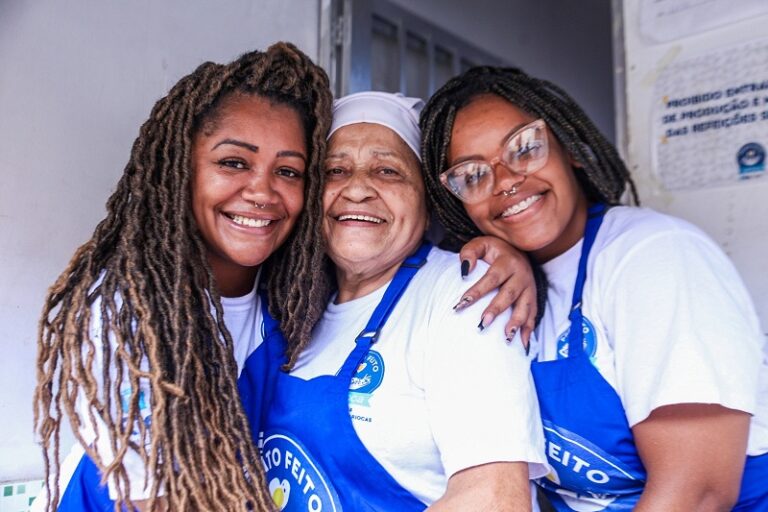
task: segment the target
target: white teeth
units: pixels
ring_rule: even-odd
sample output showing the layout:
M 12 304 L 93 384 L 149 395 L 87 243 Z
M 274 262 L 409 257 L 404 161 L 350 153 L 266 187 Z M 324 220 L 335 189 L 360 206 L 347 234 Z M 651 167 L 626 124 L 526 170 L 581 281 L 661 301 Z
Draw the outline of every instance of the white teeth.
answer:
M 269 225 L 272 221 L 267 219 L 254 219 L 238 215 L 233 215 L 229 217 L 237 224 L 246 226 L 251 227 L 265 227 Z
M 538 194 L 537 195 L 533 195 L 520 202 L 515 204 L 509 208 L 504 211 L 501 216 L 506 217 L 514 215 L 520 213 L 528 208 L 533 204 L 541 199 L 542 195 Z
M 364 215 L 342 215 L 338 217 L 338 221 L 350 220 L 354 220 L 370 222 L 378 224 L 382 224 L 383 220 L 375 217 Z

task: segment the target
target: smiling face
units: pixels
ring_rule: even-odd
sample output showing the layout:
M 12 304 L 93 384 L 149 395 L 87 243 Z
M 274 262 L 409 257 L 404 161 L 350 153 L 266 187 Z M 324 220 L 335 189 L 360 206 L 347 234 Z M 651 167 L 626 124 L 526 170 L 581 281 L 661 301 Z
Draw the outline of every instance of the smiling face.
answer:
M 241 295 L 251 290 L 258 266 L 286 240 L 303 207 L 304 176 L 307 158 L 304 130 L 298 113 L 289 106 L 271 103 L 266 99 L 256 96 L 234 95 L 223 102 L 214 118 L 197 133 L 193 141 L 192 161 L 194 172 L 192 188 L 192 208 L 195 220 L 208 249 L 208 258 L 222 295 Z
M 549 158 L 543 168 L 525 178 L 512 173 L 501 163 L 494 167 L 495 181 L 491 196 L 479 203 L 464 205 L 469 216 L 482 232 L 505 240 L 517 248 L 530 253 L 542 263 L 564 252 L 580 240 L 583 235 L 586 218 L 587 200 L 574 175 L 573 163 L 553 134 L 547 129 L 549 144 Z M 448 166 L 467 160 L 492 160 L 499 152 L 501 144 L 515 131 L 537 119 L 499 96 L 483 94 L 458 111 L 454 122 L 448 156 Z
M 325 162 L 326 182 L 324 193 L 324 234 L 328 243 L 328 254 L 337 266 L 341 286 L 344 278 L 354 276 L 365 279 L 392 274 L 403 260 L 418 248 L 427 226 L 427 218 L 424 184 L 419 162 L 411 150 L 393 130 L 377 124 L 359 123 L 339 128 L 329 140 L 328 155 Z

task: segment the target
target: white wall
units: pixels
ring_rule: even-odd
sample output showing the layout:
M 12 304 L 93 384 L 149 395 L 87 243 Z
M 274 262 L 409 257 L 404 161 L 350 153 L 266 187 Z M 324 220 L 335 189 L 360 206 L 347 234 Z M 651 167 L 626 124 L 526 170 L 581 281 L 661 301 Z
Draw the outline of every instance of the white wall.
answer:
M 582 0 L 574 1 L 552 0 L 441 0 L 391 0 L 396 4 L 432 22 L 535 76 L 547 79 L 564 88 L 585 110 L 609 139 L 614 140 L 614 110 L 611 3 L 607 0 Z
M 627 160 L 638 184 L 639 192 L 644 204 L 686 219 L 701 227 L 714 238 L 731 258 L 740 272 L 755 302 L 764 330 L 768 336 L 768 275 L 765 255 L 768 251 L 768 177 L 707 188 L 671 191 L 666 189 L 655 170 L 652 150 L 656 142 L 652 131 L 659 109 L 654 103 L 655 86 L 660 77 L 669 67 L 755 40 L 765 42 L 768 14 L 751 16 L 747 19 L 664 42 L 657 42 L 643 36 L 640 27 L 641 5 L 648 0 L 623 0 L 626 66 L 627 135 L 628 141 Z M 764 61 L 749 70 L 751 79 L 760 81 L 768 78 L 768 64 Z M 747 129 L 765 145 L 765 127 L 756 122 Z M 727 67 L 717 69 L 726 78 L 732 74 Z M 708 2 L 687 2 L 706 8 Z M 696 93 L 696 82 L 687 89 Z M 722 144 L 728 141 L 715 139 L 713 144 Z
M 203 0 L 134 0 L 128 3 L 116 0 L 1 0 L 0 5 L 0 355 L 0 481 L 42 477 L 41 453 L 32 436 L 32 396 L 35 380 L 36 327 L 45 291 L 64 267 L 77 246 L 88 239 L 97 222 L 105 215 L 104 203 L 122 171 L 138 129 L 153 105 L 176 80 L 206 60 L 227 61 L 248 50 L 265 47 L 276 40 L 290 40 L 315 59 L 318 53 L 319 0 L 230 0 L 222 3 Z

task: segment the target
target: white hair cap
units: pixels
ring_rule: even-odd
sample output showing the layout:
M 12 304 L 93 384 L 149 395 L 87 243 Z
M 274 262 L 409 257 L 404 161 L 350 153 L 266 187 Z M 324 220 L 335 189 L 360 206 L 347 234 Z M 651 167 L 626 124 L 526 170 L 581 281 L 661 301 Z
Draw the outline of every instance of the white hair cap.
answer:
M 420 98 L 406 97 L 400 93 L 393 93 L 369 91 L 351 94 L 334 101 L 333 112 L 333 118 L 328 138 L 337 130 L 345 126 L 358 123 L 368 123 L 382 125 L 394 131 L 413 151 L 417 158 L 421 161 L 420 145 L 421 137 L 419 126 L 419 115 L 424 106 L 424 102 Z

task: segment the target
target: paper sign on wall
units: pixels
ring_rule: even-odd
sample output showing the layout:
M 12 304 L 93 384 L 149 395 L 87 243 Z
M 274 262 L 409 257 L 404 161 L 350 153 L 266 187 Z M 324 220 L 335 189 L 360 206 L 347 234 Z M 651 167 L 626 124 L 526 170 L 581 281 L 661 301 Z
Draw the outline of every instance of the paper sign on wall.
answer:
M 688 190 L 728 184 L 764 175 L 766 171 L 766 151 L 768 147 L 768 39 L 725 49 L 671 64 L 661 72 L 655 85 L 652 121 L 654 170 L 666 190 Z
M 640 5 L 640 32 L 648 41 L 657 43 L 670 41 L 757 16 L 768 13 L 768 3 L 764 0 L 643 0 Z

